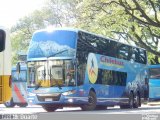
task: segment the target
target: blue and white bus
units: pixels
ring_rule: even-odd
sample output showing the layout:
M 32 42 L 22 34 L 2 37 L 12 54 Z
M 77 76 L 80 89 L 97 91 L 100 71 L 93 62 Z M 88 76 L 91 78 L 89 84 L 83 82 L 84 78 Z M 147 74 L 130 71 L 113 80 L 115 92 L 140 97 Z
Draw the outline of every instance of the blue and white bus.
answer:
M 149 101 L 160 101 L 160 65 L 149 65 L 148 69 L 149 67 Z
M 27 69 L 26 65 L 22 65 L 20 71 L 20 73 L 17 72 L 17 68 L 16 67 L 12 67 L 12 96 L 10 100 L 5 102 L 4 105 L 7 107 L 15 107 L 13 106 L 18 105 L 20 107 L 27 107 L 28 103 L 27 102 L 27 93 L 26 89 L 27 81 Z
M 55 29 L 51 30 L 43 29 L 45 30 L 40 30 L 34 33 L 31 41 L 29 47 L 27 56 L 28 78 L 28 84 L 27 88 L 28 94 L 28 102 L 32 104 L 36 104 L 40 105 L 47 111 L 54 111 L 59 108 L 66 106 L 80 106 L 84 110 L 104 109 L 108 106 L 120 105 L 121 108 L 136 108 L 141 106 L 141 100 L 147 99 L 148 83 L 144 80 L 146 80 L 146 70 L 147 58 L 146 51 L 140 48 L 131 46 L 97 35 L 82 30 L 72 29 Z M 72 78 L 72 82 L 68 85 L 66 82 L 68 78 L 67 75 L 69 74 Z

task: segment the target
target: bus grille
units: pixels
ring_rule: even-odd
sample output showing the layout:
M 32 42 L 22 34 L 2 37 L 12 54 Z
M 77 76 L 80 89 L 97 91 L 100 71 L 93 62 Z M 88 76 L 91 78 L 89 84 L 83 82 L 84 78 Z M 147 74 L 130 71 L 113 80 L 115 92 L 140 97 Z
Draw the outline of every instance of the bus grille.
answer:
M 55 95 L 47 95 L 43 94 L 45 95 L 37 95 L 38 100 L 41 101 L 45 101 L 46 98 L 51 99 L 53 100 L 51 101 L 59 101 L 60 99 L 61 94 Z

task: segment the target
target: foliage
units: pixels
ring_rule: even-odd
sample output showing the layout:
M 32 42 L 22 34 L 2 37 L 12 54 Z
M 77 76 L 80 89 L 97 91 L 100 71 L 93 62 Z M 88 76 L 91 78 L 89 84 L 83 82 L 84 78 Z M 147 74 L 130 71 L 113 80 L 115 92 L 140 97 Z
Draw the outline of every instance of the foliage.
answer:
M 130 44 L 132 43 L 129 41 L 133 41 L 136 45 L 144 48 L 148 51 L 156 56 L 160 56 L 160 52 L 158 48 L 159 41 L 160 37 L 159 26 L 160 28 L 160 14 L 159 9 L 160 5 L 158 0 L 140 0 L 142 1 L 136 0 L 82 0 L 80 7 L 79 5 L 79 10 L 81 10 L 81 17 L 78 21 L 79 24 L 82 28 L 90 30 L 94 32 L 102 34 L 110 37 L 117 38 L 119 39 L 117 40 L 121 40 L 123 39 Z
M 141 47 L 145 48 L 149 53 L 149 60 L 154 61 L 151 63 L 159 63 L 158 57 L 160 57 L 160 49 L 158 45 L 160 45 L 159 41 L 160 37 L 160 29 L 159 31 L 160 25 L 160 0 L 101 0 L 82 0 L 84 1 L 76 0 L 49 0 L 41 10 L 37 10 L 28 16 L 26 16 L 19 20 L 15 26 L 13 26 L 11 30 L 12 32 L 11 39 L 12 37 L 13 55 L 13 62 L 15 63 L 17 59 L 16 55 L 17 51 L 23 50 L 27 51 L 28 46 L 32 35 L 34 31 L 40 29 L 45 28 L 50 25 L 56 27 L 74 27 L 82 29 L 99 34 L 121 41 L 125 42 L 129 44 L 134 44 Z

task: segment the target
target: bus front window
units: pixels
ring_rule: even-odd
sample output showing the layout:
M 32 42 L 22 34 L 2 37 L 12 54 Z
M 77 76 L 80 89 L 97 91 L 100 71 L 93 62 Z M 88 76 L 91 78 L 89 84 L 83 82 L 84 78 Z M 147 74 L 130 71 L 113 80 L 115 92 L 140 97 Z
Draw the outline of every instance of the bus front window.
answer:
M 33 86 L 31 87 L 38 85 L 39 84 L 40 86 L 41 81 L 44 80 L 48 80 L 49 76 L 48 78 L 47 74 L 48 76 L 47 71 L 47 65 L 46 61 L 41 61 L 37 62 L 28 62 L 28 74 L 29 72 L 28 76 L 29 74 L 28 79 L 28 86 Z
M 31 87 L 36 87 L 34 86 L 43 87 L 52 87 L 56 86 L 60 87 L 65 86 L 74 86 L 76 85 L 75 78 L 75 74 L 74 65 L 72 60 L 49 60 L 45 61 L 29 62 L 28 63 L 28 74 L 29 72 L 28 81 L 28 86 Z
M 150 68 L 149 70 L 150 74 L 150 78 L 153 79 L 160 79 L 160 68 Z
M 72 60 L 53 60 L 49 61 L 49 70 L 50 80 L 51 86 L 59 85 L 60 86 L 74 86 L 75 84 L 75 72 L 73 62 Z

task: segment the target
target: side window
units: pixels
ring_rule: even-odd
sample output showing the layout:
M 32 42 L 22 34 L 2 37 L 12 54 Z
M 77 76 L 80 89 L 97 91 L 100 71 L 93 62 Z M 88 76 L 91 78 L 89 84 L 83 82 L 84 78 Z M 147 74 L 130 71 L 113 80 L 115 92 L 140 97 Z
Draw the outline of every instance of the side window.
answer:
M 12 71 L 12 81 L 25 81 L 23 82 L 27 81 L 27 72 L 23 70 L 19 73 L 21 74 L 19 74 L 15 71 Z
M 81 51 L 77 53 L 78 54 L 80 53 L 81 56 L 88 56 L 88 53 L 93 52 L 91 53 L 96 53 L 108 56 L 115 57 L 117 56 L 117 42 L 103 38 L 95 35 L 83 32 L 80 31 L 78 34 L 78 39 L 79 37 L 77 45 L 77 51 Z
M 145 64 L 147 63 L 146 58 L 146 54 L 145 50 L 141 49 L 140 50 L 139 62 Z
M 126 45 L 119 43 L 118 42 L 117 50 L 118 48 L 117 52 L 118 50 L 118 56 L 117 57 L 121 59 L 128 60 L 130 60 L 130 47 Z
M 110 85 L 125 86 L 126 84 L 127 77 L 127 73 L 126 72 L 122 72 L 110 70 L 107 70 L 99 69 L 98 73 L 98 77 L 96 83 L 97 84 Z
M 17 72 L 12 70 L 12 81 L 17 81 L 18 80 L 18 76 Z
M 132 58 L 135 62 L 139 62 L 139 49 L 137 48 L 133 48 L 132 51 Z
M 27 77 L 26 74 L 27 76 L 26 70 L 25 72 L 24 70 L 20 72 L 19 77 L 19 81 L 25 81 L 23 82 L 27 81 Z
M 117 84 L 115 85 L 126 86 L 127 77 L 127 73 L 125 72 L 117 72 L 117 76 L 118 80 L 117 78 Z
M 113 76 L 113 72 L 109 70 L 102 70 L 104 71 L 103 74 L 103 78 L 102 76 L 103 80 L 102 78 L 102 84 L 106 85 L 110 85 L 114 83 Z
M 0 30 L 0 52 L 2 52 L 5 48 L 5 40 L 6 36 L 5 31 L 1 30 Z

